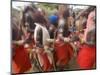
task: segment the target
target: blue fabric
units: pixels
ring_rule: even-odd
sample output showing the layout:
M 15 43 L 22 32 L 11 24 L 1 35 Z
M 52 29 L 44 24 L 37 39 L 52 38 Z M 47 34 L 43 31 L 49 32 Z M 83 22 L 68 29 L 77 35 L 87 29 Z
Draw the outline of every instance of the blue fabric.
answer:
M 49 19 L 50 23 L 54 24 L 57 23 L 58 19 L 58 16 L 54 15 L 50 15 L 52 16 L 49 16 Z

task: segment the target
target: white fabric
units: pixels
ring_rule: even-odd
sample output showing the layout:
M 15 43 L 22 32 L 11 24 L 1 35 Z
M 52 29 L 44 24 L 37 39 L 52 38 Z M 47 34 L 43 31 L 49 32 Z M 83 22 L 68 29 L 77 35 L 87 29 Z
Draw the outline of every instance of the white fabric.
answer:
M 37 33 L 38 29 L 40 29 L 41 27 L 43 34 L 43 40 L 42 41 L 44 46 L 46 44 L 46 40 L 51 38 L 50 37 L 48 30 L 47 31 L 46 27 L 43 26 L 38 23 L 35 23 L 36 27 L 34 31 L 34 39 L 36 43 Z

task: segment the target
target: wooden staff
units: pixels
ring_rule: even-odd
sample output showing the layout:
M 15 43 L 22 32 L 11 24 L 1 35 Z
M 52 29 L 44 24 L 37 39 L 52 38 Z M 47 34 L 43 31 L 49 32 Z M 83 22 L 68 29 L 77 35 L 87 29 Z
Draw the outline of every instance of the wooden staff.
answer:
M 37 48 L 35 46 L 32 50 L 31 48 L 30 55 L 31 60 L 33 60 L 37 63 L 34 63 L 34 64 L 36 68 L 37 70 L 38 68 L 39 72 L 43 72 L 42 68 L 39 61 L 37 51 L 36 52 Z
M 37 63 L 39 71 L 42 72 L 43 72 L 43 71 L 38 58 L 37 51 L 36 53 L 37 48 L 35 46 L 35 59 Z
M 51 51 L 52 53 L 51 52 L 52 56 L 53 63 L 54 71 L 57 71 L 55 59 L 54 60 L 55 56 L 54 58 L 55 50 L 54 51 L 55 47 L 55 42 L 56 38 L 55 40 L 56 36 L 56 31 L 54 32 L 54 36 L 53 47 L 53 51 Z

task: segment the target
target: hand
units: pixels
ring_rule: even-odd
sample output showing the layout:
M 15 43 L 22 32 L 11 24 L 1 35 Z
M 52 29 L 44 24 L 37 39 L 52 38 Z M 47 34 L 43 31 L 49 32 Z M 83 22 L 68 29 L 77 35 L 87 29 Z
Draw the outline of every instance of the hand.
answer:
M 24 42 L 24 40 L 17 40 L 19 41 L 14 41 L 11 43 L 18 45 L 22 45 Z
M 64 42 L 70 42 L 70 38 L 64 38 Z

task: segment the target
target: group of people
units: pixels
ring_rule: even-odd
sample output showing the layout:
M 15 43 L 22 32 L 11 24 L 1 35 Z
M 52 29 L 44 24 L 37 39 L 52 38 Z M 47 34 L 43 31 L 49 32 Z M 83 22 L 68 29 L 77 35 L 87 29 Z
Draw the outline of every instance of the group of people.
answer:
M 12 21 L 11 25 L 12 31 L 12 39 L 11 43 L 12 51 L 12 73 L 17 73 L 44 72 L 69 70 L 74 69 L 74 70 L 79 69 L 92 69 L 96 67 L 96 16 L 95 14 L 96 10 L 95 6 L 89 6 L 88 9 L 82 10 L 78 13 L 76 14 L 72 9 L 71 11 L 69 5 L 58 5 L 57 10 L 58 11 L 48 16 L 44 10 L 40 8 L 38 8 L 34 6 L 26 6 L 22 12 L 20 23 L 15 17 L 12 16 Z M 72 63 L 74 63 L 75 67 L 72 66 Z

